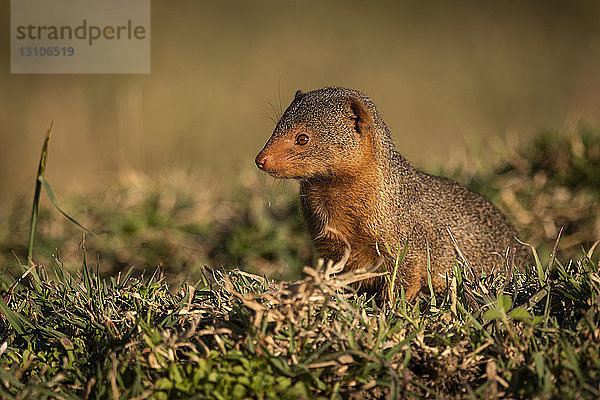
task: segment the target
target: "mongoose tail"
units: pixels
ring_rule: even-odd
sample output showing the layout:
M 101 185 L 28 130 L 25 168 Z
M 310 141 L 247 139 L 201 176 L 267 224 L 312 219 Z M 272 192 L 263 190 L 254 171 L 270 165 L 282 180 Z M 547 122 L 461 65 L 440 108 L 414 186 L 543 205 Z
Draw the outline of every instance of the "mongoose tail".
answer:
M 379 263 L 389 271 L 394 265 L 394 259 L 385 248 L 387 244 L 395 255 L 408 239 L 408 252 L 399 267 L 400 280 L 410 300 L 426 285 L 429 266 L 435 290 L 443 290 L 452 273 L 458 249 L 478 271 L 488 271 L 495 267 L 502 267 L 508 254 L 514 254 L 517 263 L 523 262 L 525 252 L 514 239 L 516 232 L 502 212 L 481 196 L 448 179 L 426 174 L 414 168 L 396 150 L 386 126 L 372 101 L 361 92 L 342 88 L 326 88 L 304 93 L 299 91 L 277 124 L 271 137 L 256 158 L 257 167 L 278 178 L 292 178 L 300 181 L 300 203 L 316 248 L 323 258 L 338 261 L 343 257 L 347 241 L 350 245 L 350 255 L 345 269 L 369 268 Z M 367 281 L 362 287 L 383 296 L 385 290 L 383 279 Z

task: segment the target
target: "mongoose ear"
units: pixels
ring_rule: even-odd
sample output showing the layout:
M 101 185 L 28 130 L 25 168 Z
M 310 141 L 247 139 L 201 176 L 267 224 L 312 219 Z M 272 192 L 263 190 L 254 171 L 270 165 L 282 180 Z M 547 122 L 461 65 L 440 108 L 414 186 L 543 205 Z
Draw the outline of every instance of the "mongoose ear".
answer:
M 301 90 L 297 90 L 295 94 L 295 100 L 296 100 L 303 96 L 304 94 Z
M 351 98 L 349 102 L 349 107 L 352 115 L 351 118 L 354 124 L 354 129 L 358 134 L 362 135 L 368 132 L 372 126 L 373 122 L 373 119 L 363 101 L 357 98 Z

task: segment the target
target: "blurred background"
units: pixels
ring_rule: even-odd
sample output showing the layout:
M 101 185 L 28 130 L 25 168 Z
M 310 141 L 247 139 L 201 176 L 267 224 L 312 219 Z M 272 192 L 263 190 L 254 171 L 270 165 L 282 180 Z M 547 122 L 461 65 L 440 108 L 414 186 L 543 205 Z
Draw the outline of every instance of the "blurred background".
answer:
M 152 73 L 148 75 L 11 75 L 9 71 L 9 0 L 1 0 L 0 55 L 0 205 L 17 195 L 29 194 L 45 129 L 52 119 L 56 129 L 51 150 L 48 177 L 55 185 L 85 190 L 111 180 L 119 170 L 130 168 L 151 174 L 174 166 L 206 170 L 228 178 L 241 169 L 253 168 L 253 158 L 271 133 L 277 116 L 271 107 L 286 109 L 295 91 L 337 85 L 363 90 L 377 103 L 401 153 L 419 165 L 438 162 L 469 141 L 503 136 L 512 132 L 528 136 L 540 128 L 559 128 L 577 118 L 596 125 L 600 114 L 600 2 L 579 0 L 566 2 L 386 1 L 366 4 L 358 1 L 152 1 Z
M 499 2 L 457 1 L 242 1 L 152 1 L 152 73 L 147 75 L 11 75 L 9 59 L 10 1 L 0 0 L 0 163 L 0 209 L 6 216 L 0 240 L 5 263 L 26 234 L 28 211 L 41 146 L 50 120 L 55 121 L 47 174 L 57 195 L 78 216 L 84 216 L 93 229 L 110 231 L 113 241 L 134 233 L 139 243 L 99 244 L 108 259 L 109 248 L 155 249 L 158 255 L 137 259 L 139 263 L 160 264 L 169 255 L 168 234 L 155 234 L 154 238 L 139 239 L 161 226 L 177 227 L 171 246 L 182 246 L 185 234 L 196 235 L 183 251 L 206 245 L 205 256 L 181 255 L 192 264 L 259 262 L 295 259 L 297 266 L 309 258 L 309 245 L 281 255 L 273 240 L 292 240 L 302 225 L 287 186 L 255 175 L 254 156 L 267 140 L 281 111 L 287 107 L 295 91 L 331 86 L 343 86 L 362 90 L 376 102 L 400 152 L 415 164 L 430 170 L 464 154 L 465 147 L 487 148 L 490 143 L 527 139 L 542 129 L 562 131 L 581 125 L 598 126 L 600 119 L 600 2 L 594 0 Z M 252 194 L 235 194 L 244 201 L 243 211 L 235 211 L 237 206 L 205 199 L 216 186 L 254 187 Z M 237 215 L 235 225 L 247 227 L 235 237 L 214 235 L 215 227 L 200 220 Z M 49 252 L 74 238 L 59 222 L 41 228 L 45 238 L 63 237 L 46 244 Z M 157 210 L 179 213 L 183 204 L 194 204 L 192 213 L 156 217 Z M 107 217 L 117 209 L 126 210 L 134 204 L 130 216 L 116 222 Z M 557 227 L 551 214 L 544 223 L 546 239 L 554 237 Z M 256 234 L 264 241 L 255 258 L 241 257 L 257 243 Z M 501 195 L 476 182 L 472 185 L 496 200 Z M 261 210 L 266 203 L 274 219 L 268 227 Z M 288 218 L 294 214 L 284 233 L 277 230 L 282 218 Z M 600 232 L 600 224 L 592 218 L 587 232 Z M 136 259 L 126 257 L 114 265 L 131 265 Z M 181 187 L 168 189 L 175 181 L 187 186 L 180 197 Z M 82 197 L 64 200 L 65 194 L 79 193 Z M 218 257 L 239 252 L 239 258 Z M 463 182 L 472 183 L 472 176 L 463 176 Z M 142 223 L 133 216 L 147 215 Z M 98 212 L 97 200 L 106 206 Z M 24 207 L 13 206 L 20 198 Z M 536 218 L 522 217 L 531 224 Z M 574 203 L 563 196 L 566 205 Z

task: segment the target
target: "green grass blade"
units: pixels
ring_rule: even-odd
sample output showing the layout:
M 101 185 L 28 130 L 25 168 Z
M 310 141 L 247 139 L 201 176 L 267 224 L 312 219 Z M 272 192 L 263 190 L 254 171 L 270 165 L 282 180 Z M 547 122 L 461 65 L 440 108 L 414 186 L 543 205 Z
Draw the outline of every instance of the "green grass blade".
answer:
M 34 195 L 31 216 L 30 227 L 30 231 L 27 256 L 29 260 L 32 260 L 34 243 L 35 231 L 39 208 L 39 201 L 41 190 L 41 181 L 38 179 L 44 176 L 46 168 L 46 164 L 49 142 L 51 136 L 53 131 L 53 123 L 51 122 L 43 145 L 39 163 Z
M 76 225 L 87 233 L 97 236 L 93 232 L 86 228 L 81 224 L 62 210 L 58 204 L 51 188 L 48 182 L 40 175 L 37 180 L 42 184 L 46 191 L 52 203 L 57 210 L 68 220 Z
M 20 335 L 24 335 L 27 328 L 32 328 L 31 324 L 26 320 L 18 313 L 12 310 L 0 296 L 0 310 L 6 319 L 12 327 Z

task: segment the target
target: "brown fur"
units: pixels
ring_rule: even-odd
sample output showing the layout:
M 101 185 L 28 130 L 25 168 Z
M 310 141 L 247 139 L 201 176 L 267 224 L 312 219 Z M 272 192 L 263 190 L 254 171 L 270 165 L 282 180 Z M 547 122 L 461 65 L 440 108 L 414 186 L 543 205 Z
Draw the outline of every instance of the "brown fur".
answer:
M 412 167 L 396 150 L 384 123 L 371 100 L 360 92 L 341 88 L 327 88 L 305 93 L 299 92 L 278 123 L 270 139 L 255 159 L 258 167 L 279 178 L 294 178 L 300 180 L 300 200 L 315 246 L 322 257 L 336 261 L 342 259 L 348 242 L 350 253 L 346 269 L 368 268 L 379 264 L 388 271 L 394 264 L 394 257 L 386 250 L 386 243 L 395 255 L 408 242 L 407 255 L 399 267 L 400 281 L 406 291 L 407 298 L 411 299 L 426 285 L 429 265 L 435 291 L 444 289 L 460 250 L 477 270 L 487 271 L 503 265 L 507 254 L 514 254 L 518 263 L 524 258 L 523 250 L 514 238 L 516 232 L 503 214 L 487 200 L 450 180 L 426 174 Z M 382 279 L 368 281 L 364 288 L 377 294 L 384 294 Z M 307 135 L 308 143 L 300 144 L 299 135 Z

